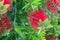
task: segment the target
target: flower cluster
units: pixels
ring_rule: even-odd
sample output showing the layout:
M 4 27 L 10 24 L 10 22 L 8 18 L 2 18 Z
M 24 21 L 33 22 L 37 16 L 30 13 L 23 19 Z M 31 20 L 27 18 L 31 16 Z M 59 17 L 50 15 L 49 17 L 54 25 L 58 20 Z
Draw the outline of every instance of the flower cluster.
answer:
M 12 25 L 11 27 L 11 23 L 10 20 L 6 13 L 9 9 L 10 11 L 12 4 L 12 0 L 0 0 L 0 3 L 3 3 L 4 8 L 6 6 L 4 5 L 9 5 L 6 9 L 7 11 L 5 12 L 0 12 L 3 14 L 0 14 L 0 34 L 4 32 L 5 32 L 5 30 L 11 29 Z M 1 10 L 2 10 L 2 9 L 1 8 Z
M 41 21 L 44 22 L 48 24 L 47 21 L 45 22 L 46 19 L 49 19 L 49 16 L 46 15 L 46 11 L 45 11 L 41 9 L 40 10 L 36 10 L 29 13 L 28 13 L 28 20 L 31 26 L 36 30 L 38 29 L 38 27 L 41 27 L 43 25 L 39 24 L 39 21 Z M 57 13 L 58 12 L 58 7 L 60 7 L 60 3 L 59 3 L 59 0 L 48 0 L 45 2 L 46 7 L 51 13 Z M 54 33 L 50 35 L 50 34 L 46 33 L 47 35 L 46 35 L 46 40 L 56 40 L 56 36 L 55 33 Z M 50 26 L 47 25 L 48 27 L 45 29 L 47 31 L 49 28 L 48 27 L 51 27 L 51 30 L 53 31 L 52 29 L 54 29 L 54 27 L 53 24 L 51 23 L 52 22 L 52 19 L 50 20 L 51 22 L 49 22 L 50 24 L 49 24 Z M 52 18 L 56 15 L 52 16 Z M 43 26 L 45 26 L 44 23 Z M 55 22 L 53 22 L 54 24 Z M 58 19 L 55 19 L 58 20 Z M 51 32 L 48 32 L 51 33 Z M 50 36 L 52 36 L 50 37 Z M 49 20 L 48 20 L 49 21 Z M 57 23 L 57 22 L 56 22 Z M 47 29 L 48 28 L 48 29 Z

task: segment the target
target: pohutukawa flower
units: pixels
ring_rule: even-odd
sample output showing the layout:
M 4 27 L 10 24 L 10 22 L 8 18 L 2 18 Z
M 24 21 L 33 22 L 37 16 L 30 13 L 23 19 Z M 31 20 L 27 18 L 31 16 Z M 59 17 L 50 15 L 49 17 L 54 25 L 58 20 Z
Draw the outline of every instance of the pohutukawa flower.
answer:
M 39 25 L 39 21 L 41 20 L 43 22 L 48 18 L 44 10 L 38 10 L 28 13 L 28 20 L 30 24 L 35 30 L 38 29 Z
M 6 29 L 11 29 L 11 23 L 9 18 L 6 14 L 3 19 L 3 23 Z
M 1 3 L 0 8 L 0 33 L 2 33 L 6 30 L 11 29 L 12 25 L 11 27 L 11 24 L 10 20 L 6 13 L 7 11 L 11 9 L 12 4 L 12 0 L 0 0 L 0 5 Z M 4 8 L 1 8 L 2 7 Z
M 9 18 L 5 13 L 2 18 L 1 16 L 0 25 L 0 33 L 2 33 L 6 30 L 8 30 L 12 28 L 12 26 Z
M 56 13 L 58 9 L 57 8 L 55 4 L 52 4 L 54 3 L 50 0 L 47 0 L 46 5 L 46 6 L 52 13 Z
M 50 0 L 51 2 L 55 4 L 55 5 L 60 7 L 60 0 Z

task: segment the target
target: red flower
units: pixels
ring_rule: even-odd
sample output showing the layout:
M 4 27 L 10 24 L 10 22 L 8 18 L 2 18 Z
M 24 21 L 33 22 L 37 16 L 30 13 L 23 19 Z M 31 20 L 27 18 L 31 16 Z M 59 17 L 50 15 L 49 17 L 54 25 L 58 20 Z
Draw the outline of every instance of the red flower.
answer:
M 1 29 L 0 27 L 0 34 L 2 34 L 5 30 L 3 26 Z
M 2 18 L 1 16 L 0 23 L 0 34 L 4 32 L 6 30 L 8 30 L 12 28 L 11 23 L 9 17 L 5 14 L 4 13 Z
M 6 9 L 9 10 L 10 10 L 12 5 L 12 0 L 4 0 L 4 4 L 3 2 L 4 5 L 8 4 L 10 6 Z M 1 3 L 2 0 L 0 0 Z
M 6 14 L 2 14 L 3 17 L 0 17 L 0 33 L 2 33 L 6 30 L 11 29 L 12 25 L 11 27 L 11 23 L 9 18 Z M 12 0 L 4 0 L 3 4 L 4 5 L 8 4 L 10 6 L 6 9 L 9 10 L 10 10 L 12 5 Z M 3 1 L 3 0 L 0 0 L 0 2 Z
M 54 34 L 51 39 L 52 40 L 56 40 L 57 38 Z
M 57 8 L 55 6 L 51 1 L 52 0 L 48 0 L 46 3 L 47 8 L 53 13 L 56 13 L 57 12 Z
M 60 7 L 60 0 L 51 0 L 55 5 Z
M 39 25 L 39 20 L 42 20 L 43 23 L 47 18 L 47 14 L 46 16 L 45 11 L 41 10 L 36 10 L 38 11 L 30 12 L 28 15 L 28 20 L 30 24 L 31 24 L 34 29 L 37 29 Z
M 1 19 L 0 21 L 0 29 L 2 26 L 3 25 Z
M 46 35 L 46 40 L 56 40 L 58 38 L 54 35 L 52 35 L 50 36 L 51 35 Z
M 3 24 L 4 24 L 6 29 L 11 29 L 11 23 L 9 18 L 5 13 L 3 20 Z

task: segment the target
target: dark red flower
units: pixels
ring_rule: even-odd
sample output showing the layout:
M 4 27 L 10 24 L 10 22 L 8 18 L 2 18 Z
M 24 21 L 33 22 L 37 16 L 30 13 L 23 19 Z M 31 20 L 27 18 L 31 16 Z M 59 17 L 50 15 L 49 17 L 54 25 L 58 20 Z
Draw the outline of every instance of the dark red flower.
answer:
M 57 8 L 56 7 L 51 1 L 52 0 L 47 0 L 46 5 L 46 6 L 52 13 L 56 13 L 57 12 Z
M 5 14 L 4 13 L 2 18 L 1 16 L 0 23 L 0 34 L 3 33 L 6 29 L 6 31 L 12 28 L 11 23 L 9 17 Z
M 56 40 L 57 39 L 56 35 L 46 35 L 46 40 Z
M 50 40 L 51 38 L 51 36 L 47 35 L 46 34 L 46 38 L 45 36 L 46 40 Z
M 37 29 L 39 25 L 39 21 L 40 19 L 43 23 L 47 18 L 47 15 L 46 15 L 44 10 L 35 10 L 37 11 L 30 12 L 28 15 L 28 20 L 30 24 L 30 26 L 31 24 L 33 28 L 36 29 Z
M 56 40 L 57 38 L 54 34 L 51 39 L 52 40 Z
M 6 14 L 3 19 L 3 24 L 4 24 L 6 29 L 11 29 L 12 25 L 11 27 L 11 23 L 9 18 Z
M 1 19 L 0 21 L 0 29 L 2 26 L 3 25 Z
M 3 26 L 1 29 L 0 27 L 0 34 L 2 34 L 5 30 Z

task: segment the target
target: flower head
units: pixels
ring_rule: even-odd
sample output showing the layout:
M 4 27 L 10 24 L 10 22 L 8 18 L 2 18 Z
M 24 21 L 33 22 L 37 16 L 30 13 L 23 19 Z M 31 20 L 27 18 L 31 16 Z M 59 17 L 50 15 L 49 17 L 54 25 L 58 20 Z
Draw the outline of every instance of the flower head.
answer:
M 51 0 L 47 0 L 46 4 L 47 8 L 53 13 L 56 13 L 57 11 L 56 5 L 51 2 Z
M 37 29 L 40 24 L 39 25 L 39 20 L 41 20 L 43 22 L 48 18 L 47 15 L 46 15 L 44 10 L 35 10 L 37 11 L 30 12 L 28 15 L 28 20 L 31 26 L 35 29 Z

